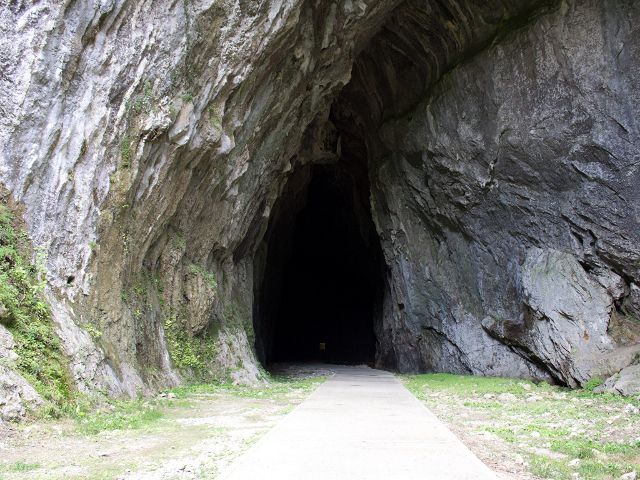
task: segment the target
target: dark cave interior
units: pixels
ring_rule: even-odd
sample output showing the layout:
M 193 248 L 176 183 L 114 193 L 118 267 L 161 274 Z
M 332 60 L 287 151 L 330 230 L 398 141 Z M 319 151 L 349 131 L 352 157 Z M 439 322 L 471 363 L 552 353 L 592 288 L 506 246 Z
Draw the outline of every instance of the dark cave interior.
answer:
M 328 120 L 308 127 L 299 158 L 292 159 L 293 170 L 270 215 L 269 225 L 254 258 L 254 295 L 253 316 L 256 354 L 263 365 L 281 361 L 310 360 L 350 363 L 376 363 L 377 367 L 394 368 L 394 361 L 376 350 L 376 335 L 382 332 L 383 298 L 388 292 L 385 266 L 380 243 L 371 215 L 371 198 L 380 198 L 380 193 L 370 182 L 369 168 L 373 171 L 393 155 L 393 135 L 389 131 L 383 140 L 381 127 L 388 119 L 401 117 L 422 98 L 439 78 L 467 56 L 489 44 L 498 33 L 525 23 L 539 6 L 534 0 L 524 0 L 521 5 L 493 9 L 478 1 L 454 10 L 440 3 L 427 7 L 423 2 L 411 1 L 396 9 L 356 57 L 350 80 L 335 97 Z
M 373 362 L 375 353 L 375 340 L 372 321 L 375 292 L 375 270 L 370 263 L 370 256 L 359 230 L 353 209 L 350 189 L 330 169 L 315 167 L 308 188 L 307 204 L 297 217 L 293 232 L 292 249 L 284 267 L 282 298 L 275 330 L 274 347 L 274 361 L 319 359 L 340 362 Z
M 254 321 L 256 333 L 256 349 L 261 362 L 266 365 L 274 362 L 317 361 L 348 364 L 361 363 L 374 364 L 376 345 L 374 329 L 376 313 L 380 309 L 382 276 L 380 248 L 368 207 L 368 182 L 365 170 L 358 173 L 349 162 L 341 161 L 337 163 L 304 167 L 293 175 L 279 204 L 265 244 L 266 259 L 261 283 L 256 294 Z

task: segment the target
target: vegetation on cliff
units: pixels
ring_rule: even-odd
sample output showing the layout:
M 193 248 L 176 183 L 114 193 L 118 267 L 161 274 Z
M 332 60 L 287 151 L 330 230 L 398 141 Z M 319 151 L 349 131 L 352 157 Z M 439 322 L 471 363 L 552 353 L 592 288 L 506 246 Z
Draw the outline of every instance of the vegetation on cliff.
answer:
M 0 205 L 0 323 L 4 324 L 12 334 L 16 344 L 15 349 L 18 357 L 13 366 L 36 390 L 46 402 L 45 413 L 52 415 L 58 415 L 61 407 L 70 399 L 72 392 L 72 383 L 59 341 L 53 327 L 49 308 L 42 296 L 46 281 L 43 253 L 37 250 L 34 252 L 24 230 L 6 200 L 1 200 Z

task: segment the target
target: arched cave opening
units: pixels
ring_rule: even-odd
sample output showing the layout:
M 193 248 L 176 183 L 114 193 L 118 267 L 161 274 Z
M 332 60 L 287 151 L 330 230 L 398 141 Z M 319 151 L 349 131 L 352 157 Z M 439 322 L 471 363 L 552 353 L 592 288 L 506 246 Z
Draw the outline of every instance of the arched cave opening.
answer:
M 450 308 L 442 308 L 450 297 L 440 286 L 451 283 L 443 272 L 442 283 L 433 280 L 432 273 L 440 271 L 441 245 L 448 246 L 451 237 L 466 242 L 465 229 L 458 217 L 467 214 L 466 203 L 457 204 L 459 173 L 437 162 L 459 154 L 437 143 L 428 102 L 447 90 L 448 74 L 502 37 L 530 23 L 550 3 L 528 0 L 498 7 L 481 2 L 422 2 L 410 0 L 394 9 L 360 47 L 352 65 L 350 81 L 334 94 L 330 112 L 319 111 L 305 133 L 299 154 L 290 160 L 292 170 L 272 209 L 265 211 L 270 220 L 253 260 L 254 282 L 253 318 L 256 354 L 264 366 L 276 361 L 321 360 L 340 362 L 374 362 L 377 367 L 411 371 L 441 370 L 467 372 L 481 370 L 470 366 L 446 328 L 457 323 Z M 430 259 L 437 268 L 411 263 L 409 249 L 421 249 L 413 258 Z M 457 132 L 457 114 L 444 116 Z M 380 238 L 372 221 L 372 210 L 377 220 Z M 466 261 L 469 250 L 465 247 L 461 258 Z M 479 326 L 473 335 L 484 338 Z M 485 168 L 492 172 L 489 159 Z
M 299 167 L 292 174 L 276 206 L 256 264 L 256 286 L 254 312 L 255 344 L 259 359 L 265 366 L 274 362 L 315 361 L 349 364 L 374 364 L 376 351 L 375 325 L 380 318 L 383 270 L 382 254 L 371 216 L 369 204 L 369 187 L 366 165 L 362 158 L 342 157 L 336 161 Z

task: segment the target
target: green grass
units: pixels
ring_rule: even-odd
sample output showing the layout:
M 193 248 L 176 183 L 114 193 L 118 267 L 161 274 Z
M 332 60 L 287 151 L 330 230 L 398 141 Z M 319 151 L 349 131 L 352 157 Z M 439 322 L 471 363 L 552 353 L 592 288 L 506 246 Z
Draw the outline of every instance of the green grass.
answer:
M 325 381 L 325 377 L 318 377 L 295 380 L 283 377 L 273 377 L 269 383 L 257 386 L 234 385 L 229 383 L 204 383 L 178 387 L 165 391 L 175 395 L 176 399 L 157 399 L 113 400 L 97 409 L 89 403 L 79 404 L 73 415 L 77 422 L 78 430 L 83 433 L 90 435 L 94 435 L 104 431 L 117 430 L 133 430 L 151 427 L 165 417 L 167 407 L 189 407 L 189 397 L 198 394 L 212 394 L 219 393 L 248 398 L 267 398 L 271 399 L 284 398 L 291 393 L 307 393 L 312 391 L 320 384 Z
M 217 281 L 215 275 L 202 266 L 194 263 L 191 263 L 188 268 L 188 272 L 192 275 L 201 277 L 208 286 L 213 290 L 217 290 Z
M 126 169 L 130 168 L 133 150 L 131 138 L 128 134 L 122 137 L 120 144 L 121 164 L 122 168 Z
M 570 480 L 576 471 L 583 480 L 616 480 L 623 474 L 638 468 L 640 461 L 640 416 L 624 412 L 627 404 L 639 406 L 640 400 L 636 397 L 623 397 L 607 394 L 595 394 L 592 389 L 600 382 L 596 378 L 581 390 L 573 390 L 541 383 L 512 379 L 444 374 L 403 376 L 407 388 L 418 398 L 422 400 L 440 417 L 472 435 L 485 431 L 497 436 L 495 448 L 522 456 L 527 461 L 530 472 L 538 478 L 564 480 Z M 571 467 L 568 462 L 579 458 L 579 465 Z M 481 457 L 484 449 L 476 452 Z
M 0 473 L 10 473 L 14 472 L 18 473 L 27 472 L 35 470 L 41 468 L 41 465 L 38 463 L 32 463 L 24 461 L 18 461 L 12 464 L 0 465 Z
M 270 382 L 262 385 L 253 386 L 237 385 L 229 383 L 213 383 L 199 384 L 177 387 L 167 391 L 175 394 L 179 398 L 184 398 L 193 394 L 208 394 L 223 393 L 246 398 L 274 398 L 286 395 L 294 391 L 311 392 L 327 379 L 324 377 L 316 377 L 301 379 L 292 379 L 284 377 L 273 376 Z
M 602 378 L 598 377 L 594 377 L 585 383 L 583 387 L 585 390 L 592 391 L 603 383 L 604 381 Z
M 88 434 L 97 434 L 104 431 L 115 430 L 129 430 L 140 429 L 151 425 L 162 419 L 164 415 L 159 406 L 157 401 L 147 401 L 141 400 L 127 400 L 113 401 L 104 407 L 97 410 L 89 408 L 88 410 L 78 408 L 74 415 L 78 425 L 78 429 L 83 433 Z
M 516 379 L 492 377 L 485 377 L 469 376 L 440 373 L 435 374 L 429 374 L 405 376 L 407 388 L 418 396 L 422 396 L 425 387 L 431 389 L 444 392 L 456 393 L 460 395 L 471 394 L 496 394 L 507 393 L 518 394 L 529 393 L 522 385 L 528 385 L 531 389 L 538 388 L 547 390 L 551 387 L 546 384 L 541 384 L 538 386 L 532 382 Z
M 192 336 L 188 333 L 187 328 L 181 316 L 173 313 L 165 317 L 164 327 L 165 337 L 173 366 L 184 372 L 186 369 L 195 379 L 204 380 L 210 373 L 208 366 L 215 356 L 218 336 L 216 331 L 208 330 L 198 336 Z

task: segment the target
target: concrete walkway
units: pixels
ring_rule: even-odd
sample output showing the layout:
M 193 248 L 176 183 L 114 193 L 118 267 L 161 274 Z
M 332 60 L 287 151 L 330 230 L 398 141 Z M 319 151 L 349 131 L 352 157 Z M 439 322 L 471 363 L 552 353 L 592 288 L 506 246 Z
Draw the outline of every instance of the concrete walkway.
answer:
M 497 479 L 493 473 L 470 451 L 420 402 L 390 373 L 363 367 L 335 367 L 336 374 L 321 386 L 233 464 L 222 479 L 229 480 L 344 480 L 477 480 Z

